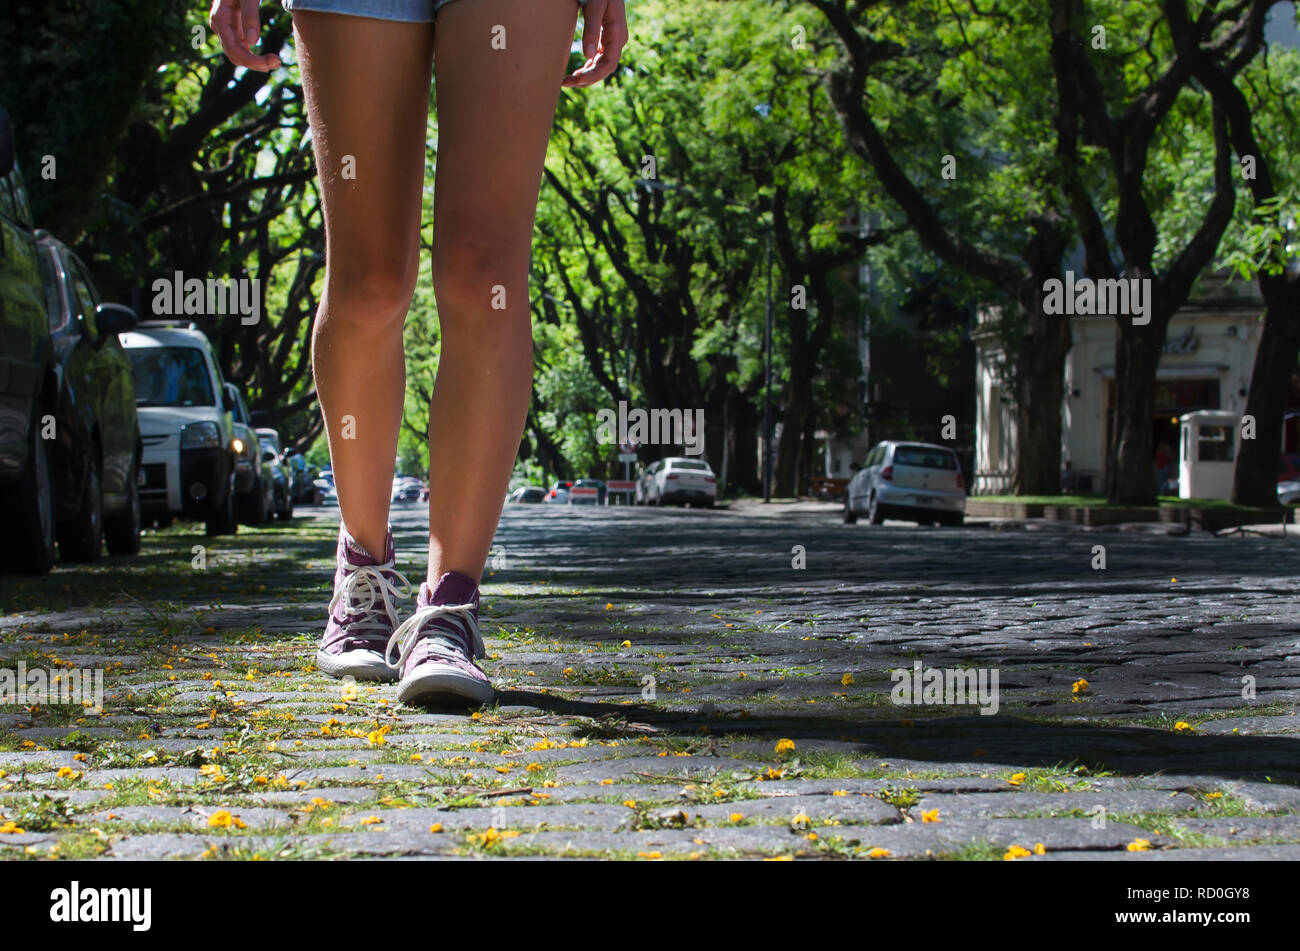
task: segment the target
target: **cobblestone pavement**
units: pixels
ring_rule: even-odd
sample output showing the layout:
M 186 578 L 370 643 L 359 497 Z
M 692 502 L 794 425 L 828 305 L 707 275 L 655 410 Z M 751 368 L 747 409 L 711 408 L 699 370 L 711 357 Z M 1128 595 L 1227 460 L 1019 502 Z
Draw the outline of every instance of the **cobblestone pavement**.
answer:
M 1294 538 L 1135 535 L 845 525 L 825 506 L 705 511 L 508 506 L 484 585 L 484 629 L 500 702 L 473 715 L 402 708 L 392 686 L 339 684 L 311 666 L 330 579 L 337 510 L 300 510 L 296 521 L 211 540 L 184 525 L 148 535 L 144 552 L 34 579 L 0 578 L 0 667 L 105 669 L 103 715 L 71 705 L 0 706 L 0 854 L 7 858 L 480 857 L 484 856 L 986 858 L 994 860 L 1300 858 L 1300 605 L 1300 547 Z M 901 705 L 891 669 L 997 680 L 997 700 L 918 692 L 925 704 Z M 424 511 L 412 504 L 394 509 L 400 566 L 414 579 L 422 575 Z

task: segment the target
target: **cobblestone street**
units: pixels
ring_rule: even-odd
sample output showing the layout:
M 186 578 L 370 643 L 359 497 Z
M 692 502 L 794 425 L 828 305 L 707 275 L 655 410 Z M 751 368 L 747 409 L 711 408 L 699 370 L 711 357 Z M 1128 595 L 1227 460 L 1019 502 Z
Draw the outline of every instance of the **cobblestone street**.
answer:
M 1043 531 L 975 524 L 962 529 L 843 525 L 829 505 L 708 511 L 508 505 L 484 585 L 483 629 L 499 702 L 472 715 L 400 707 L 394 686 L 338 683 L 311 666 L 328 596 L 338 510 L 300 510 L 297 520 L 214 540 L 183 524 L 145 538 L 145 552 L 39 578 L 0 577 L 0 667 L 104 669 L 104 714 L 65 705 L 0 707 L 0 856 L 136 858 L 591 856 L 659 859 L 748 857 L 983 858 L 994 860 L 1300 858 L 1300 604 L 1300 551 L 1294 538 Z M 994 702 L 896 704 L 895 668 L 921 679 L 920 666 L 995 687 Z M 425 511 L 413 504 L 394 507 L 399 567 L 414 581 L 423 575 Z

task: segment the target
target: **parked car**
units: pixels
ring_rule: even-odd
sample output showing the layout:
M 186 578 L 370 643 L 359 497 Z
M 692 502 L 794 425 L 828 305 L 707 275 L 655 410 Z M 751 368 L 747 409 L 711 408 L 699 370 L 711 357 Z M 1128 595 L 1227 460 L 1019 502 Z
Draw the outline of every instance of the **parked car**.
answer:
M 294 486 L 294 471 L 286 454 L 286 450 L 282 449 L 279 434 L 275 429 L 263 427 L 255 430 L 261 446 L 263 460 L 271 466 L 273 480 L 274 514 L 283 521 L 292 518 L 295 499 Z
M 1290 480 L 1277 483 L 1277 490 L 1279 503 L 1283 505 L 1289 505 L 1300 504 L 1300 480 Z
M 573 480 L 557 480 L 552 486 L 547 495 L 544 501 L 549 504 L 563 504 L 569 502 L 569 489 L 573 484 Z
M 240 389 L 232 383 L 226 381 L 223 385 L 230 407 L 236 454 L 235 470 L 236 474 L 237 512 L 240 522 L 259 525 L 268 522 L 275 510 L 273 465 L 264 458 L 259 439 Z
M 607 488 L 605 481 L 594 479 L 580 479 L 573 483 L 570 490 L 570 504 L 582 504 L 601 505 L 605 504 Z M 597 494 L 593 496 L 584 493 L 575 495 L 572 489 L 595 489 Z
M 291 447 L 286 447 L 283 455 L 292 472 L 292 496 L 294 502 L 305 504 L 319 504 L 319 498 L 312 470 L 305 457 Z
M 536 486 L 521 486 L 509 494 L 508 502 L 517 504 L 522 503 L 536 504 L 544 502 L 547 496 L 547 491 L 544 487 Z
M 398 475 L 393 478 L 391 501 L 395 502 L 404 501 L 416 501 L 420 499 L 423 486 L 422 481 L 414 477 Z
M 234 407 L 207 337 L 192 323 L 173 321 L 144 321 L 134 331 L 118 334 L 131 366 L 143 444 L 143 477 L 139 487 L 143 514 L 167 524 L 173 516 L 204 518 L 209 535 L 233 534 L 237 531 L 235 459 L 244 446 L 236 447 L 232 416 Z
M 716 499 L 716 477 L 708 463 L 702 459 L 685 457 L 668 457 L 660 461 L 650 479 L 647 491 L 647 504 L 660 505 L 676 503 L 712 507 Z
M 140 514 L 136 480 L 141 448 L 129 369 L 115 334 L 136 324 L 136 315 L 127 307 L 101 302 L 85 266 L 61 243 L 34 228 L 23 180 L 15 160 L 12 128 L 7 113 L 0 107 L 0 538 L 0 563 L 13 570 L 40 573 L 50 570 L 57 555 L 70 562 L 98 559 L 106 542 L 110 553 L 133 553 L 139 550 Z
M 319 500 L 319 504 L 337 504 L 337 495 L 334 484 L 331 480 L 318 477 L 313 483 Z
M 663 460 L 657 460 L 647 465 L 642 471 L 635 483 L 633 500 L 635 505 L 650 505 L 650 493 L 654 483 L 654 477 L 663 466 Z
M 856 465 L 846 493 L 842 519 L 851 525 L 863 514 L 872 525 L 879 525 L 887 518 L 915 521 L 919 524 L 962 525 L 964 520 L 966 492 L 959 460 L 951 448 L 931 444 L 885 440 L 872 448 L 861 467 Z

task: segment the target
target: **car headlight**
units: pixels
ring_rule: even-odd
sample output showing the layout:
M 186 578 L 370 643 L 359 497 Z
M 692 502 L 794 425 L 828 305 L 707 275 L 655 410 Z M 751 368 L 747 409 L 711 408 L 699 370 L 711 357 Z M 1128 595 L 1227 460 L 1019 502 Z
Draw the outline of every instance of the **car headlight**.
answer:
M 239 455 L 244 455 L 244 444 L 242 440 L 238 438 L 234 438 L 232 441 L 232 448 L 235 453 Z
M 221 447 L 221 436 L 219 428 L 215 422 L 205 421 L 186 425 L 181 432 L 181 449 L 216 448 Z

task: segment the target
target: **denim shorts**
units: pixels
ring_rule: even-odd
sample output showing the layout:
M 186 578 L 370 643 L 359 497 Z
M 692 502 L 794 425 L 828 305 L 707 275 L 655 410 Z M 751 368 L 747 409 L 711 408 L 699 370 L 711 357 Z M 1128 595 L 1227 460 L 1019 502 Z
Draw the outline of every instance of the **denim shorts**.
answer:
M 387 20 L 407 22 L 433 22 L 439 10 L 451 0 L 280 0 L 287 11 L 314 11 L 368 17 Z M 585 6 L 587 0 L 576 0 L 580 6 Z
M 438 11 L 451 0 L 282 0 L 283 7 L 289 11 L 314 11 L 366 17 L 403 22 L 434 22 Z

